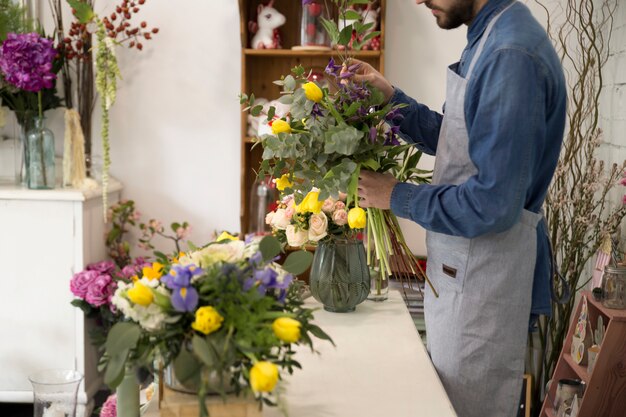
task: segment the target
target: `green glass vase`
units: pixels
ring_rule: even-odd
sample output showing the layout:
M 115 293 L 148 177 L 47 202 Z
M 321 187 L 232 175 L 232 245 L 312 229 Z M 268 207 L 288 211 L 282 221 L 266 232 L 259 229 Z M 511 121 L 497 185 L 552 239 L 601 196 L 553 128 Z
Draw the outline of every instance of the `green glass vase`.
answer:
M 322 304 L 325 310 L 333 312 L 349 312 L 354 311 L 356 306 L 365 300 L 370 292 L 370 275 L 363 242 L 359 240 L 332 239 L 319 244 L 315 253 L 310 272 L 310 286 L 313 297 Z

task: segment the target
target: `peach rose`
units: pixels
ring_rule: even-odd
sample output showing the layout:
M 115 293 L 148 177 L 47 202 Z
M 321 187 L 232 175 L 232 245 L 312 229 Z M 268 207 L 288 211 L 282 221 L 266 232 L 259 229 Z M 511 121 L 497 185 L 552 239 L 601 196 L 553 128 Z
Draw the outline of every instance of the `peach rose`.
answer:
M 286 234 L 287 242 L 290 246 L 295 247 L 301 247 L 306 243 L 308 235 L 306 230 L 301 230 L 297 228 L 293 225 L 286 226 Z
M 311 241 L 316 242 L 327 236 L 328 223 L 328 219 L 326 215 L 322 212 L 318 214 L 314 214 L 310 217 L 309 222 L 308 239 Z
M 332 221 L 336 224 L 340 226 L 347 224 L 348 220 L 348 215 L 345 209 L 339 209 L 334 212 L 332 216 Z

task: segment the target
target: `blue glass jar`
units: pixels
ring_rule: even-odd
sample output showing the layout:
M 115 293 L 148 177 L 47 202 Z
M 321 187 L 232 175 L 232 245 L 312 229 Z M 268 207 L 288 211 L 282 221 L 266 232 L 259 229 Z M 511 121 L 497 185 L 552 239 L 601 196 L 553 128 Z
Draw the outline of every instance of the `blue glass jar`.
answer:
M 28 182 L 28 188 L 33 189 L 53 189 L 55 185 L 55 149 L 54 136 L 52 132 L 44 126 L 44 117 L 35 117 L 33 127 L 26 133 L 27 149 L 26 167 Z

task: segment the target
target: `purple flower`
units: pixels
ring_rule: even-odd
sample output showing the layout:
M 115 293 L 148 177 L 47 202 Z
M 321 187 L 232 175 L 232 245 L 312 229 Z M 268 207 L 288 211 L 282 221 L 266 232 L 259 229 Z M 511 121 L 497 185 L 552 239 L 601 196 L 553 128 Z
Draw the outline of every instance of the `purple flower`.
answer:
M 95 263 L 89 264 L 86 269 L 90 271 L 96 271 L 102 274 L 110 274 L 114 271 L 116 267 L 113 261 L 107 260 Z
M 117 286 L 115 282 L 112 280 L 111 276 L 102 274 L 97 276 L 90 284 L 87 290 L 85 300 L 90 304 L 96 307 L 109 303 L 114 292 Z
M 371 143 L 375 143 L 377 136 L 377 131 L 376 127 L 371 127 L 369 131 L 369 139 Z
M 324 71 L 326 73 L 330 75 L 339 76 L 340 71 L 342 67 L 341 65 L 336 65 L 333 58 L 330 58 L 329 62 L 326 67 Z
M 185 312 L 190 312 L 194 311 L 198 303 L 198 294 L 195 288 L 191 286 L 191 279 L 195 276 L 203 274 L 203 270 L 192 264 L 185 266 L 174 266 L 168 275 L 161 278 L 162 282 L 173 291 L 171 298 L 172 305 L 176 311 Z
M 303 6 L 306 5 L 311 4 L 315 1 L 313 0 L 302 0 L 302 4 Z
M 117 417 L 117 402 L 116 395 L 112 393 L 106 400 L 102 406 L 99 417 Z
M 52 64 L 57 52 L 53 47 L 53 41 L 33 32 L 24 34 L 9 33 L 0 50 L 0 68 L 7 82 L 22 90 L 33 92 L 37 92 L 45 88 L 52 88 L 56 77 L 52 70 Z
M 81 299 L 85 299 L 89 287 L 94 280 L 100 275 L 97 271 L 92 271 L 87 270 L 74 274 L 74 275 L 70 282 L 70 289 L 73 294 Z

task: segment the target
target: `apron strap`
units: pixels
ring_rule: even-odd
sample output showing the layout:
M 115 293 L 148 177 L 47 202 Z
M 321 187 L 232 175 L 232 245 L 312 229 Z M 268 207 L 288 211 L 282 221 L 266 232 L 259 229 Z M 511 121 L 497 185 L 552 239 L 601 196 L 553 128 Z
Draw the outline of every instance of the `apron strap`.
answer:
M 483 50 L 487 39 L 493 27 L 502 14 L 506 11 L 517 2 L 513 1 L 493 18 L 491 20 L 485 30 L 482 36 L 479 44 L 470 64 L 468 71 L 465 77 L 465 79 L 469 80 L 472 73 L 475 65 Z

